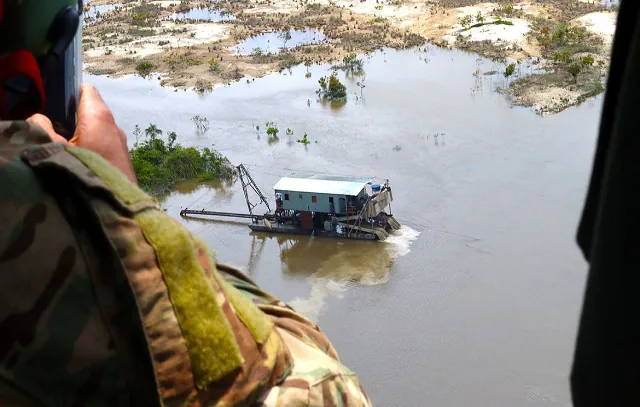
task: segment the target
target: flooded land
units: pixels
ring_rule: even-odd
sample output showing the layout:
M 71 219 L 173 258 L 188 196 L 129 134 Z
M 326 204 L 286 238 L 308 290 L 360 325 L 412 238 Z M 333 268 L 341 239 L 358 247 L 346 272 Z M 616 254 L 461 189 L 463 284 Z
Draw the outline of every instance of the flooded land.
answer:
M 88 4 L 83 43 L 87 70 L 93 74 L 115 77 L 130 74 L 157 77 L 162 85 L 204 93 L 239 80 L 258 78 L 299 65 L 339 63 L 350 54 L 363 55 L 382 48 L 407 49 L 430 45 L 448 49 L 457 48 L 490 58 L 496 62 L 495 70 L 476 74 L 500 73 L 508 81 L 496 89 L 515 104 L 530 107 L 540 114 L 556 113 L 603 93 L 618 4 L 609 0 L 544 0 L 509 2 L 501 1 L 480 3 L 472 0 L 336 0 L 132 1 L 93 0 Z
M 86 74 L 85 80 L 96 84 L 134 146 L 134 127 L 154 124 L 166 133 L 175 131 L 182 145 L 215 148 L 236 164 L 244 164 L 262 191 L 273 202 L 273 187 L 279 178 L 298 171 L 354 176 L 388 177 L 395 194 L 391 210 L 403 228 L 384 242 L 362 242 L 337 239 L 251 233 L 245 220 L 180 218 L 181 208 L 241 212 L 247 209 L 240 183 L 185 183 L 160 198 L 162 207 L 210 245 L 220 260 L 236 265 L 267 289 L 319 324 L 334 343 L 343 361 L 359 374 L 376 407 L 456 406 L 570 407 L 569 372 L 587 265 L 575 245 L 575 234 L 590 171 L 601 106 L 601 95 L 553 116 L 541 117 L 527 108 L 516 107 L 495 88 L 505 88 L 511 81 L 500 72 L 501 62 L 459 50 L 425 46 L 410 49 L 383 48 L 364 57 L 365 88 L 358 86 L 364 79 L 339 70 L 338 77 L 347 87 L 348 101 L 339 107 L 317 101 L 317 79 L 333 71 L 330 64 L 300 65 L 248 82 L 244 80 L 201 94 L 160 86 L 158 79 L 137 76 L 114 78 Z M 266 134 L 267 121 L 281 129 L 277 138 Z M 522 65 L 520 75 L 536 74 L 539 67 Z M 193 117 L 207 118 L 207 128 L 196 128 Z M 313 39 L 314 31 L 300 37 L 301 41 Z M 307 133 L 309 144 L 295 142 Z
M 477 2 L 470 0 L 343 0 L 125 1 L 92 0 L 88 5 L 83 34 L 85 81 L 95 83 L 129 137 L 130 147 L 149 134 L 189 147 L 214 149 L 235 165 L 243 164 L 271 203 L 277 180 L 296 172 L 389 179 L 394 192 L 391 211 L 403 227 L 382 242 L 252 233 L 246 219 L 181 218 L 183 208 L 239 213 L 248 210 L 239 181 L 183 182 L 157 197 L 164 209 L 213 248 L 219 260 L 235 265 L 268 290 L 317 323 L 328 334 L 344 362 L 360 376 L 376 407 L 441 406 L 570 407 L 569 376 L 587 266 L 574 241 L 592 163 L 617 11 L 617 1 L 555 0 Z M 253 212 L 267 211 L 261 204 Z

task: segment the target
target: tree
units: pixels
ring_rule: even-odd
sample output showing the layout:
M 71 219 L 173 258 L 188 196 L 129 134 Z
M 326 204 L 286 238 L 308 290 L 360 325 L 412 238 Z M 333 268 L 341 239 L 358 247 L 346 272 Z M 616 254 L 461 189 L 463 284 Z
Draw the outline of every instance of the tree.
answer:
M 137 147 L 139 142 L 139 139 L 142 134 L 142 130 L 140 129 L 139 125 L 136 124 L 134 128 L 133 135 L 135 136 L 135 140 L 134 147 Z
M 320 87 L 316 92 L 319 96 L 326 100 L 333 100 L 337 101 L 346 100 L 347 94 L 345 85 L 341 83 L 337 77 L 336 73 L 332 73 L 329 77 L 320 77 L 319 82 Z
M 565 64 L 569 64 L 573 61 L 572 60 L 570 51 L 566 50 L 562 51 L 555 52 L 553 57 L 555 61 L 561 63 Z
M 513 62 L 512 64 L 508 65 L 503 74 L 505 78 L 507 78 L 513 75 L 515 71 L 516 66 Z
M 580 60 L 581 65 L 585 68 L 588 68 L 594 65 L 595 61 L 593 56 L 589 55 L 582 57 Z
M 140 76 L 145 77 L 145 78 L 151 74 L 153 69 L 155 66 L 150 62 L 145 60 L 141 60 L 136 66 L 136 71 Z
M 160 129 L 154 124 L 150 124 L 145 131 L 145 135 L 148 137 L 153 140 L 163 133 L 164 132 Z
M 217 60 L 213 59 L 212 58 L 209 62 L 209 71 L 213 73 L 213 72 L 217 72 L 219 68 L 219 63 Z
M 283 48 L 286 48 L 286 42 L 292 38 L 290 29 L 287 27 L 285 27 L 278 35 L 279 38 L 283 40 Z
M 574 62 L 567 66 L 567 71 L 572 75 L 574 79 L 574 83 L 577 84 L 577 78 L 583 68 L 582 64 L 578 62 Z
M 210 180 L 215 179 L 232 180 L 234 173 L 234 168 L 226 158 L 217 152 L 205 148 L 201 150 L 193 147 L 183 147 L 176 142 L 177 136 L 176 132 L 167 132 L 168 144 L 156 136 L 163 133 L 156 125 L 150 125 L 144 132 L 148 137 L 137 145 L 129 152 L 140 187 L 146 191 L 153 194 L 164 191 L 179 182 L 190 179 L 199 180 Z M 139 132 L 140 127 L 136 126 Z
M 473 18 L 471 15 L 467 15 L 460 19 L 459 18 L 459 23 L 465 28 L 473 23 Z

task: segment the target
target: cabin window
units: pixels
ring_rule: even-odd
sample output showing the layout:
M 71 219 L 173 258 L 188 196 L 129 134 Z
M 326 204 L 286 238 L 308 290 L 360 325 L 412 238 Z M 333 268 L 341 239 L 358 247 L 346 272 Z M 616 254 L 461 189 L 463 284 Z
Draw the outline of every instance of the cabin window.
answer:
M 285 195 L 285 200 L 287 200 L 288 202 L 289 198 L 289 194 L 286 194 L 285 192 L 284 197 Z
M 316 203 L 317 201 L 317 196 L 313 195 L 311 201 L 312 199 L 312 203 Z
M 334 198 L 333 197 L 329 197 L 329 203 L 332 204 L 334 203 Z

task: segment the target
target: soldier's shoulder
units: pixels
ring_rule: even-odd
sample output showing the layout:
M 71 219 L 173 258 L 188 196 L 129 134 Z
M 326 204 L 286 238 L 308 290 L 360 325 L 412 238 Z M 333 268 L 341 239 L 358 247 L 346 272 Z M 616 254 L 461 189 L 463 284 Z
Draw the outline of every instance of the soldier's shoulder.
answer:
M 371 402 L 357 375 L 338 360 L 331 357 L 315 347 L 303 341 L 294 334 L 283 329 L 278 328 L 279 333 L 291 354 L 293 362 L 293 368 L 290 375 L 281 383 L 274 387 L 261 398 L 258 404 L 262 407 L 286 406 L 291 407 L 304 407 L 334 405 L 340 405 L 348 407 L 372 407 Z

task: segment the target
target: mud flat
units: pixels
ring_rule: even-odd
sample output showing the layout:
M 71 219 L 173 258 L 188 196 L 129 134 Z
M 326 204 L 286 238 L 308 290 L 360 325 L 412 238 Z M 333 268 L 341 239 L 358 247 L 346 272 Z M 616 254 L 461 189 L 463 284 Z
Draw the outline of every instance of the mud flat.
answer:
M 88 4 L 83 41 L 87 72 L 117 76 L 132 74 L 158 77 L 162 85 L 205 92 L 234 81 L 256 78 L 300 64 L 312 64 L 340 61 L 349 54 L 361 54 L 385 47 L 400 49 L 423 45 L 427 41 L 440 47 L 459 48 L 498 60 L 510 84 L 499 91 L 511 97 L 514 104 L 533 107 L 540 114 L 556 113 L 604 91 L 602 78 L 607 72 L 617 10 L 610 2 L 561 0 L 544 0 L 509 3 L 478 3 L 470 0 L 392 1 L 370 0 L 359 1 L 333 0 L 251 0 L 206 2 L 198 1 L 130 1 L 94 0 Z M 524 73 L 519 68 L 522 63 L 537 65 L 536 74 Z

